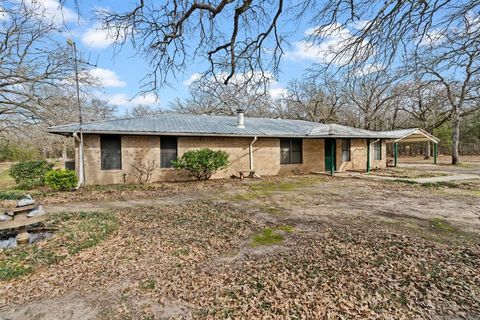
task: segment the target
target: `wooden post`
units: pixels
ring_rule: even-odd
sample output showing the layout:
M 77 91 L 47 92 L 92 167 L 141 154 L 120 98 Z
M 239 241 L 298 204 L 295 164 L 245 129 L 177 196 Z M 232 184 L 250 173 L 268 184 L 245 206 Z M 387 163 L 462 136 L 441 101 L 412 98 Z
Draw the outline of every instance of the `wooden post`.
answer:
M 433 150 L 434 148 L 433 152 L 434 150 L 434 164 L 437 164 L 438 148 L 437 143 L 434 143 Z
M 370 139 L 367 139 L 367 170 L 365 171 L 370 172 Z
M 398 159 L 398 142 L 395 142 L 394 145 L 394 167 L 397 167 Z

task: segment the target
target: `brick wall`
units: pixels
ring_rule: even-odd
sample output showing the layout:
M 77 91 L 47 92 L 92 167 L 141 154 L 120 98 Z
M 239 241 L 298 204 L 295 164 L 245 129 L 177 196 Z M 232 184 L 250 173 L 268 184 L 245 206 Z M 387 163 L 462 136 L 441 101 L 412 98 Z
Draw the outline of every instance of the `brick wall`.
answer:
M 186 173 L 171 169 L 160 168 L 160 136 L 122 136 L 121 140 L 122 148 L 122 170 L 101 170 L 100 135 L 84 135 L 85 171 L 87 184 L 106 184 L 135 183 L 136 179 L 131 172 L 132 163 L 143 161 L 155 161 L 156 167 L 153 174 L 152 181 L 177 181 L 190 179 Z M 280 164 L 280 140 L 276 138 L 258 138 L 253 147 L 253 161 L 254 171 L 263 176 L 288 174 L 307 173 L 314 171 L 324 171 L 324 139 L 303 139 L 303 164 Z M 238 175 L 239 171 L 249 171 L 249 148 L 252 138 L 214 137 L 178 137 L 178 156 L 182 155 L 185 151 L 206 148 L 226 151 L 229 155 L 229 167 L 216 173 L 212 178 L 221 178 L 228 177 L 234 174 Z M 337 140 L 337 170 L 341 171 L 350 170 L 366 170 L 366 139 L 351 139 L 351 161 L 342 164 L 341 157 L 341 140 Z M 385 167 L 386 146 L 382 143 L 382 161 L 372 161 L 372 168 Z
M 337 139 L 336 146 L 336 165 L 337 171 L 343 172 L 344 171 L 362 171 L 366 170 L 367 164 L 367 139 L 350 139 L 350 161 L 342 162 L 342 139 Z M 371 145 L 370 152 L 370 165 L 371 169 L 377 169 L 386 168 L 386 144 L 385 140 L 382 140 L 382 150 L 381 148 L 382 155 L 381 160 L 374 160 L 374 150 L 373 145 Z M 373 140 L 369 141 L 373 143 Z

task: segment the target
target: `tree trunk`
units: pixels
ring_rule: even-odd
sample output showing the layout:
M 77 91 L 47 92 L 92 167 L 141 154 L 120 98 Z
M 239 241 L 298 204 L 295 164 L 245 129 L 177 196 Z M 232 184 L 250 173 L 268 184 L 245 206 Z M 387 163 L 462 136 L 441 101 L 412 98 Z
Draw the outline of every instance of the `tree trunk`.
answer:
M 452 164 L 455 165 L 460 163 L 459 158 L 459 149 L 460 129 L 460 117 L 456 112 L 453 116 L 452 121 L 453 128 L 452 133 Z
M 427 142 L 425 146 L 425 155 L 424 159 L 430 159 L 431 155 L 431 146 L 430 142 Z

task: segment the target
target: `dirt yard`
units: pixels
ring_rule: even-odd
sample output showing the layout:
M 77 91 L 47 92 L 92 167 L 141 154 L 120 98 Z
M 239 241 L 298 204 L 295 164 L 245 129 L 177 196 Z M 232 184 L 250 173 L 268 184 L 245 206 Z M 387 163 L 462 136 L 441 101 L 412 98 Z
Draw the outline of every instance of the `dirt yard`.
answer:
M 57 228 L 61 229 L 72 221 L 75 226 L 27 249 L 10 249 L 0 252 L 0 263 L 12 270 L 0 283 L 0 319 L 283 319 L 480 319 L 480 190 L 478 184 L 423 186 L 398 182 L 316 176 L 303 176 L 261 181 L 221 182 L 216 189 L 213 181 L 204 187 L 188 188 L 133 201 L 97 202 L 56 205 L 55 210 L 76 208 L 97 213 L 76 213 L 75 217 L 53 214 Z M 91 221 L 100 221 L 109 228 L 107 232 Z M 25 272 L 14 274 L 15 268 L 24 268 Z

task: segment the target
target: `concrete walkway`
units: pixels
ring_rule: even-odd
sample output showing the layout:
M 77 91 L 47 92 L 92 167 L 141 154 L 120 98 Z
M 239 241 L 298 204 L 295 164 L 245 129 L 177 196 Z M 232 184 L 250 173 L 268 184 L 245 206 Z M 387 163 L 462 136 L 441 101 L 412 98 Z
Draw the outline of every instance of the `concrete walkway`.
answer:
M 341 173 L 335 173 L 335 176 L 344 177 L 351 177 L 368 179 L 373 180 L 379 180 L 400 181 L 423 184 L 432 183 L 460 181 L 480 179 L 480 175 L 476 174 L 455 174 L 446 176 L 442 176 L 423 178 L 404 178 L 384 176 L 380 176 L 371 174 L 367 174 L 358 172 L 343 172 Z
M 457 174 L 459 175 L 443 176 L 436 177 L 422 178 L 410 179 L 410 180 L 421 184 L 432 183 L 445 182 L 456 181 L 467 180 L 480 179 L 480 175 L 470 174 Z

